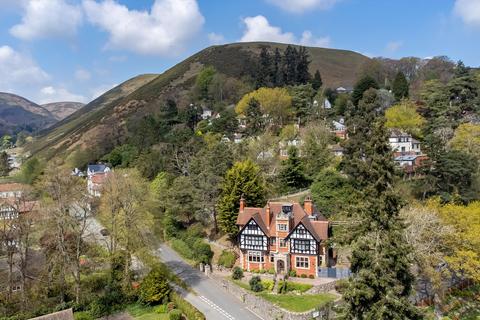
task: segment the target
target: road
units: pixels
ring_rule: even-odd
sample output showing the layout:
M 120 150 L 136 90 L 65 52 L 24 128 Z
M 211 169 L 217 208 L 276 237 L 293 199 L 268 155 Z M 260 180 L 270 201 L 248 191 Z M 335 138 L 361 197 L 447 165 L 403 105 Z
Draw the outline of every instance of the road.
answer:
M 189 286 L 195 292 L 182 291 L 181 293 L 184 298 L 202 312 L 208 320 L 257 320 L 261 319 L 246 308 L 244 304 L 234 296 L 227 292 L 215 281 L 209 278 L 203 273 L 187 264 L 176 252 L 165 244 L 152 253 L 163 262 Z M 108 236 L 103 236 L 99 233 L 104 227 L 94 218 L 92 217 L 87 220 L 87 241 L 95 242 L 107 248 L 110 240 Z M 134 256 L 132 259 L 132 269 L 141 269 L 143 265 L 141 261 Z
M 156 255 L 193 290 L 197 294 L 191 293 L 184 293 L 184 298 L 202 312 L 208 320 L 223 320 L 227 319 L 232 320 L 257 320 L 262 319 L 253 313 L 239 300 L 234 296 L 227 292 L 215 281 L 209 278 L 203 273 L 187 264 L 175 251 L 163 243 L 157 251 Z

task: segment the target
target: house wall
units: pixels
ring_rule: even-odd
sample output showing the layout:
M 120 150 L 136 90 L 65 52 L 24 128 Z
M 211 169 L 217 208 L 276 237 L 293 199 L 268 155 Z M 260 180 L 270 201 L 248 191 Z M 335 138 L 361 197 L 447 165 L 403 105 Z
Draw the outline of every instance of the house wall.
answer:
M 296 271 L 297 275 L 297 276 L 301 276 L 303 274 L 310 276 L 311 275 L 315 277 L 317 276 L 318 262 L 318 256 L 314 255 L 292 254 L 291 257 L 290 266 L 291 264 L 291 269 Z M 296 257 L 304 257 L 308 258 L 309 262 L 309 267 L 307 268 L 297 268 L 296 263 Z

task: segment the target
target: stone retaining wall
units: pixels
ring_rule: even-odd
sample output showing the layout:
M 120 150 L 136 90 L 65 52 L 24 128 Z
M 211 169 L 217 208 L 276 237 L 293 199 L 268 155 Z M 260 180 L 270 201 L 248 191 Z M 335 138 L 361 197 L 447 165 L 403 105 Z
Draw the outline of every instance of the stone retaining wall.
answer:
M 318 315 L 314 318 L 313 310 L 308 312 L 300 313 L 291 312 L 283 309 L 260 297 L 253 294 L 231 282 L 232 281 L 225 280 L 213 279 L 220 282 L 222 287 L 228 292 L 240 299 L 247 307 L 249 309 L 265 320 L 299 320 L 322 319 L 328 319 L 329 309 L 317 311 Z
M 335 290 L 335 285 L 337 281 L 333 281 L 331 282 L 322 284 L 314 286 L 305 293 L 309 294 L 312 294 L 327 293 Z

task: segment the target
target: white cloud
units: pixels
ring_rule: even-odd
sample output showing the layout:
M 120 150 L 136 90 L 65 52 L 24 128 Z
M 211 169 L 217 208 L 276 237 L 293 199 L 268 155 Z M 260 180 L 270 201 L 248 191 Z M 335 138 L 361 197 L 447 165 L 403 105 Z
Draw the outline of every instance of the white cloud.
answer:
M 54 102 L 62 102 L 66 101 L 81 102 L 87 102 L 88 99 L 84 96 L 76 94 L 70 92 L 66 89 L 62 87 L 57 88 L 52 86 L 48 86 L 42 88 L 38 97 L 38 103 L 43 104 Z
M 283 32 L 280 27 L 272 26 L 264 16 L 259 15 L 254 17 L 247 17 L 243 19 L 246 28 L 242 37 L 239 41 L 243 42 L 266 41 L 274 42 L 298 44 L 309 46 L 329 47 L 330 43 L 330 37 L 315 38 L 310 31 L 307 30 L 303 32 L 300 38 L 296 37 L 292 32 Z
M 401 41 L 390 41 L 392 42 L 388 42 L 386 46 L 386 51 L 391 54 L 395 53 L 396 52 L 403 46 L 403 42 Z
M 77 69 L 75 72 L 75 78 L 80 81 L 86 81 L 91 79 L 91 73 L 88 71 L 84 69 Z
M 454 8 L 454 11 L 466 24 L 480 26 L 480 0 L 456 0 Z
M 208 38 L 211 44 L 218 45 L 216 44 L 221 44 L 225 43 L 225 39 L 223 35 L 212 32 L 208 34 Z
M 266 0 L 269 2 L 277 6 L 286 11 L 294 13 L 302 13 L 306 11 L 316 9 L 325 10 L 330 8 L 341 0 Z
M 71 37 L 75 35 L 79 26 L 82 22 L 82 11 L 80 6 L 72 5 L 63 0 L 29 0 L 22 3 L 24 12 L 21 23 L 14 26 L 10 29 L 10 33 L 16 37 L 25 40 L 30 40 L 42 38 L 57 37 Z
M 49 79 L 49 75 L 43 69 L 38 66 L 34 60 L 27 56 L 16 51 L 8 46 L 0 46 L 0 91 L 19 92 L 33 85 L 43 83 Z
M 204 18 L 200 12 L 196 0 L 155 0 L 150 12 L 133 10 L 112 0 L 105 0 L 99 3 L 93 0 L 83 0 L 83 6 L 89 21 L 107 31 L 110 36 L 106 48 L 123 49 L 142 54 L 155 55 L 170 55 L 182 50 L 187 43 L 201 28 L 204 22 Z
M 320 47 L 330 47 L 330 37 L 317 37 L 319 38 L 314 37 L 310 31 L 307 30 L 302 33 L 301 41 L 300 39 L 300 44 L 307 46 Z

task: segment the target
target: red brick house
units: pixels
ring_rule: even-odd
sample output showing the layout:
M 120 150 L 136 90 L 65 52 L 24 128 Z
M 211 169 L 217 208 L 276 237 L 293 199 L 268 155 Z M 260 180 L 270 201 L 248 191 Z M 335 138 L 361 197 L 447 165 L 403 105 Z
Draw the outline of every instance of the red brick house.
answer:
M 238 236 L 238 243 L 240 251 L 240 264 L 242 268 L 249 271 L 254 270 L 273 270 L 279 274 L 284 274 L 294 269 L 298 275 L 317 276 L 319 267 L 328 265 L 329 251 L 326 244 L 329 234 L 329 222 L 315 208 L 311 199 L 307 198 L 304 203 L 303 207 L 298 203 L 268 202 L 264 208 L 246 207 L 243 197 L 240 201 L 240 210 L 237 220 L 237 224 L 240 230 Z

